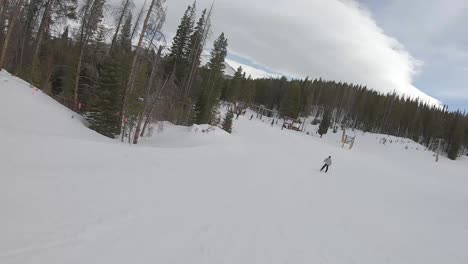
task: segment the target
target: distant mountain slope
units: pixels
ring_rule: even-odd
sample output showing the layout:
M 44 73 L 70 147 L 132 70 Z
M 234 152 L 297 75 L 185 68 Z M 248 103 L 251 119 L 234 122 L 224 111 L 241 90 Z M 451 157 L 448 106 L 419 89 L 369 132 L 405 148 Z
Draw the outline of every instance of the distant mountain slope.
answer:
M 232 77 L 233 77 L 236 71 L 229 63 L 225 61 L 225 63 L 224 61 L 225 67 L 224 72 L 225 76 Z M 210 54 L 204 53 L 201 56 L 200 61 L 201 59 L 201 65 L 203 66 L 207 64 L 209 62 L 210 58 Z

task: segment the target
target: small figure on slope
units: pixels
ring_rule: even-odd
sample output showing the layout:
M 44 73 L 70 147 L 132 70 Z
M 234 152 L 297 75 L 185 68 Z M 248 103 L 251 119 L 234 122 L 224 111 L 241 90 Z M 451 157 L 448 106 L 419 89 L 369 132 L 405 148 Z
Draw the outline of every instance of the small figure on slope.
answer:
M 332 163 L 331 156 L 330 156 L 323 161 L 324 163 L 324 164 L 320 171 L 320 172 L 324 171 L 322 170 L 325 169 L 325 173 L 327 173 L 329 166 L 331 166 Z

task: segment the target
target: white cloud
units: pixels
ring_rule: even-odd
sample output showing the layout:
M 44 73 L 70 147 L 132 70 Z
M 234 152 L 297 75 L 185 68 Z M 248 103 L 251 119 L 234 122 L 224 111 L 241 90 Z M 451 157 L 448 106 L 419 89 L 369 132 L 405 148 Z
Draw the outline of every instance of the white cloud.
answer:
M 235 69 L 237 69 L 240 65 L 248 78 L 249 75 L 250 77 L 254 79 L 265 78 L 271 78 L 269 77 L 275 78 L 279 78 L 283 76 L 280 74 L 267 72 L 267 71 L 245 64 L 229 59 L 226 59 L 226 62 L 230 65 Z
M 363 84 L 373 89 L 383 92 L 395 91 L 401 94 L 420 97 L 427 101 L 436 102 L 438 101 L 426 95 L 412 85 L 412 79 L 417 69 L 419 62 L 412 57 L 397 40 L 386 35 L 377 25 L 369 13 L 352 0 L 254 0 L 216 0 L 213 20 L 213 38 L 224 31 L 229 41 L 229 50 L 268 68 L 286 75 L 303 77 L 308 76 L 312 78 L 321 77 L 326 79 Z M 181 16 L 187 5 L 191 4 L 192 0 L 168 1 L 169 10 L 166 31 L 175 32 Z M 197 0 L 198 9 L 209 6 L 212 0 Z

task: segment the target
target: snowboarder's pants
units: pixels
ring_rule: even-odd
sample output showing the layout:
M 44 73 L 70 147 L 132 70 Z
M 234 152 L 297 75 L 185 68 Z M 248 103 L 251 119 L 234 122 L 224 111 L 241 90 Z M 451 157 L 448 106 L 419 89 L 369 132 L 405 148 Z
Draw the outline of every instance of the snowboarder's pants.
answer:
M 320 171 L 322 171 L 324 168 L 326 173 L 327 172 L 329 167 L 329 165 L 325 164 L 324 164 Z

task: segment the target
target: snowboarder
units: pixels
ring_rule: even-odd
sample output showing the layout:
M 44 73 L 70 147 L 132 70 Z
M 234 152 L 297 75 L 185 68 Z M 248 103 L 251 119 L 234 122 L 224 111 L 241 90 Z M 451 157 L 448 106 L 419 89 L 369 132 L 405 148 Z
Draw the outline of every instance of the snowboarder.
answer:
M 274 123 L 275 120 L 273 119 L 271 123 L 271 127 L 273 127 Z
M 332 163 L 331 156 L 330 156 L 323 161 L 324 163 L 324 164 L 320 171 L 320 172 L 324 171 L 322 170 L 325 169 L 325 173 L 327 173 L 329 166 L 331 166 Z
M 253 116 L 253 114 L 251 115 L 249 120 L 252 120 Z

